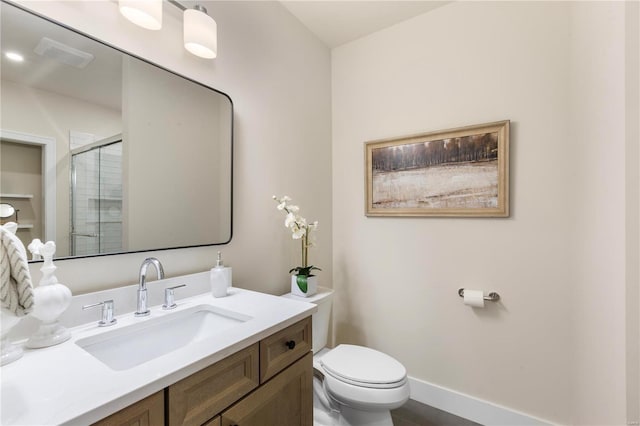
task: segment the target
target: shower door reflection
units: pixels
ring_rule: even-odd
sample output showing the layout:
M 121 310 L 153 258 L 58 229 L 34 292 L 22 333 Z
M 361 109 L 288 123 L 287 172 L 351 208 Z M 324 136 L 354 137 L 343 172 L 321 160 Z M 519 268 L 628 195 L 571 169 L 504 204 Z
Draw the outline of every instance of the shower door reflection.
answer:
M 70 239 L 72 256 L 92 255 L 100 253 L 110 253 L 123 251 L 122 186 L 122 154 L 123 144 L 121 139 L 93 145 L 72 150 L 71 169 L 71 232 Z

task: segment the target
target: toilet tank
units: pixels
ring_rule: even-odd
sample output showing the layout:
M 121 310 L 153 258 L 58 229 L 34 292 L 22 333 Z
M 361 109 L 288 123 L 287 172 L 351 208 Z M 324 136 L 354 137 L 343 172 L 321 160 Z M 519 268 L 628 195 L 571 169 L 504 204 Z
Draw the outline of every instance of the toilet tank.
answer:
M 314 354 L 324 348 L 327 344 L 327 340 L 330 322 L 333 292 L 331 288 L 318 287 L 317 293 L 309 297 L 301 297 L 288 293 L 282 296 L 294 300 L 316 304 L 318 307 L 317 313 L 312 314 L 312 349 Z

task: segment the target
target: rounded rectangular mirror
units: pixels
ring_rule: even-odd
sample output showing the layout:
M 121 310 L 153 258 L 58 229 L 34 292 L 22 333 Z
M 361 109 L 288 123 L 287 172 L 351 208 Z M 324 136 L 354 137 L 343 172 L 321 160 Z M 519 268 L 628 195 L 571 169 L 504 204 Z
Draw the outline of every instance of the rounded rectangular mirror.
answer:
M 229 243 L 232 235 L 232 192 L 233 104 L 226 94 L 145 61 L 11 4 L 2 2 L 0 43 L 2 51 L 1 70 L 1 136 L 0 203 L 10 203 L 20 211 L 19 236 L 26 246 L 32 239 L 55 240 L 59 258 L 112 254 Z

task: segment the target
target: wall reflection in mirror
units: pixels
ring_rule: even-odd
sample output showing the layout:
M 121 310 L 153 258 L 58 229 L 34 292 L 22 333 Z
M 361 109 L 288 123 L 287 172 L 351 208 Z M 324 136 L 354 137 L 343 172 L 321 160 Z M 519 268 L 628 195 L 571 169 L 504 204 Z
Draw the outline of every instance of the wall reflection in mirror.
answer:
M 59 257 L 86 256 L 228 243 L 232 232 L 232 103 L 227 95 L 127 54 L 7 3 L 1 3 L 1 88 L 0 203 L 9 204 L 20 212 L 18 236 L 27 245 L 32 239 L 55 240 Z M 5 53 L 13 53 L 13 60 Z

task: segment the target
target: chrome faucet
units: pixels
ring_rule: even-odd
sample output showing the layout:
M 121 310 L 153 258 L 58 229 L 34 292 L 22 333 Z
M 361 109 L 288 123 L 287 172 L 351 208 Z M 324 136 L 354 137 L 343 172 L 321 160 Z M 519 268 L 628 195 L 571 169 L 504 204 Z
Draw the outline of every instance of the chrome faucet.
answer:
M 158 281 L 164 278 L 164 271 L 162 265 L 158 259 L 152 257 L 144 260 L 140 268 L 139 281 L 139 287 L 137 293 L 137 310 L 134 315 L 138 317 L 149 315 L 150 311 L 147 306 L 147 296 L 146 279 L 147 269 L 150 264 L 154 266 L 157 272 Z

